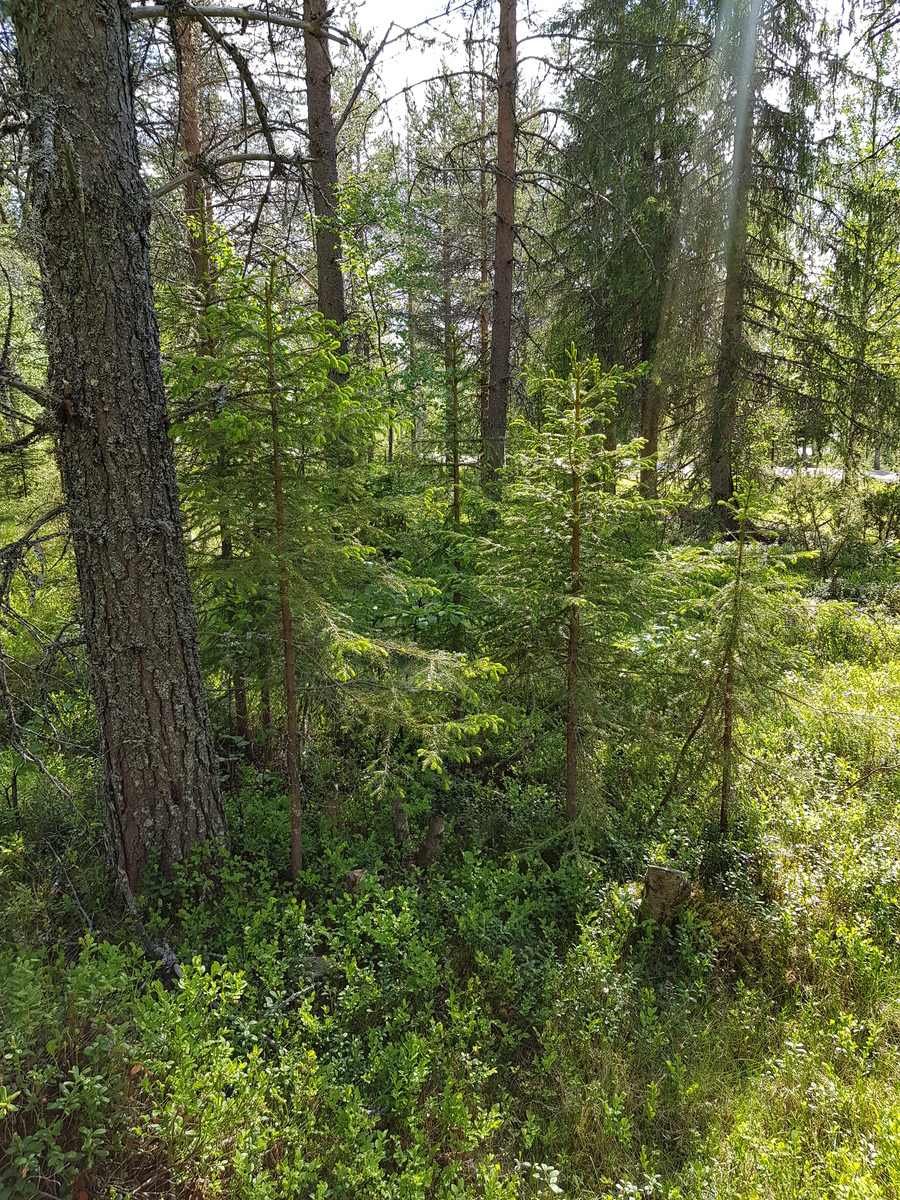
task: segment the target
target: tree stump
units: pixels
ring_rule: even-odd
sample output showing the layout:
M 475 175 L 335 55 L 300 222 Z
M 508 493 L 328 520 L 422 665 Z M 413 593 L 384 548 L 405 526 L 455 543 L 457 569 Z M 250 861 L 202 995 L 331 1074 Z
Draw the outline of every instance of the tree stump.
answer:
M 359 894 L 362 888 L 363 883 L 368 874 L 367 869 L 358 868 L 349 870 L 345 877 L 345 890 L 351 894 Z
M 658 866 L 650 866 L 646 871 L 643 882 L 643 892 L 640 910 L 641 921 L 649 919 L 666 924 L 672 924 L 692 892 L 687 874 L 680 870 Z

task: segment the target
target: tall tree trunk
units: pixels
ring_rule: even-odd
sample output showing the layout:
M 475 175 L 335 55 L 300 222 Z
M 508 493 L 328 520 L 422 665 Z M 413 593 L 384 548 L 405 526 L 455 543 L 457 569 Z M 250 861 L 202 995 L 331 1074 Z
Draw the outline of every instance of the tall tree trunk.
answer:
M 488 471 L 487 433 L 489 425 L 489 399 L 490 393 L 488 291 L 490 279 L 488 224 L 488 173 L 487 150 L 486 83 L 483 71 L 481 78 L 480 141 L 480 264 L 481 299 L 479 314 L 480 341 L 479 346 L 479 435 L 481 454 L 482 481 L 486 483 Z
M 347 316 L 343 275 L 341 270 L 342 246 L 336 220 L 337 186 L 338 181 L 336 135 L 332 104 L 332 67 L 323 30 L 327 23 L 330 11 L 327 0 L 303 0 L 304 20 L 315 24 L 318 32 L 304 31 L 308 120 L 314 211 L 316 219 L 316 251 L 319 309 L 326 319 L 334 322 L 341 330 L 341 353 L 346 346 L 343 330 Z
M 450 357 L 450 376 L 449 380 L 450 390 L 450 442 L 452 473 L 452 509 L 454 528 L 458 533 L 461 523 L 460 443 L 459 438 L 459 341 L 455 331 L 451 330 Z M 458 559 L 455 564 L 457 572 L 461 569 Z
M 278 387 L 275 374 L 272 283 L 270 279 L 265 292 L 269 398 L 273 445 L 273 474 L 276 526 L 276 543 L 278 563 L 278 584 L 282 626 L 286 720 L 286 760 L 290 801 L 291 863 L 292 880 L 296 881 L 303 868 L 302 823 L 299 766 L 298 712 L 293 622 L 290 598 L 290 584 L 287 557 L 287 544 L 279 424 Z
M 750 9 L 742 29 L 739 59 L 739 82 L 736 92 L 735 125 L 730 206 L 726 246 L 726 279 L 720 337 L 718 371 L 713 403 L 710 451 L 710 484 L 713 509 L 723 524 L 733 528 L 733 519 L 719 504 L 731 500 L 734 493 L 733 448 L 743 354 L 744 307 L 747 278 L 748 218 L 752 173 L 752 150 L 754 129 L 756 40 L 761 0 L 751 0 Z
M 448 177 L 445 170 L 443 177 L 444 199 L 444 218 L 442 230 L 443 310 L 443 354 L 444 358 L 446 430 L 445 445 L 449 451 L 452 469 L 454 526 L 458 529 L 459 523 L 459 457 L 458 434 L 458 390 L 455 336 L 452 322 L 451 263 L 451 249 L 450 245 Z
M 855 364 L 852 382 L 847 395 L 848 415 L 847 435 L 843 449 L 843 486 L 850 487 L 857 486 L 860 454 L 858 443 L 864 420 L 869 423 L 876 414 L 865 409 L 873 407 L 873 399 L 867 381 L 868 370 L 866 361 L 870 337 L 869 328 L 874 252 L 874 227 L 875 215 L 870 204 L 867 216 L 865 234 L 863 240 L 863 261 L 860 273 L 860 298 L 855 330 L 852 335 Z M 874 128 L 871 154 L 877 153 Z
M 59 418 L 58 454 L 76 563 L 91 670 L 111 840 L 121 878 L 137 893 L 148 856 L 155 853 L 166 872 L 200 840 L 225 840 L 225 826 L 182 538 L 181 514 L 167 421 L 149 258 L 149 201 L 139 170 L 125 10 L 116 0 L 14 0 L 10 8 L 29 94 L 34 157 L 33 214 L 41 270 L 48 349 L 48 389 Z
M 641 360 L 648 366 L 641 383 L 640 435 L 644 442 L 642 453 L 645 463 L 640 470 L 639 491 L 644 498 L 657 499 L 657 462 L 661 401 L 661 389 L 655 378 L 653 359 L 655 355 L 662 318 L 663 283 L 660 277 L 665 275 L 668 262 L 667 239 L 663 239 L 654 269 L 655 278 L 653 288 L 655 312 L 645 312 L 642 319 L 641 346 Z M 655 200 L 659 198 L 660 184 L 656 163 L 658 118 L 660 113 L 652 100 L 647 106 L 647 133 L 643 151 L 648 195 Z M 656 24 L 659 18 L 658 6 L 654 4 L 651 10 L 654 20 L 645 55 L 645 76 L 652 87 L 656 77 L 658 56 L 657 49 Z
M 410 430 L 411 440 L 411 448 L 414 452 L 424 433 L 423 411 L 416 394 L 412 392 L 412 418 Z M 414 369 L 415 361 L 414 306 L 414 297 L 411 289 L 407 297 L 407 324 L 409 348 L 408 368 L 411 376 Z
M 189 175 L 183 185 L 185 216 L 187 220 L 191 278 L 199 309 L 200 353 L 207 357 L 218 358 L 219 349 L 212 335 L 209 313 L 215 301 L 216 291 L 210 261 L 206 198 L 198 175 Z M 202 159 L 202 139 L 200 115 L 200 31 L 193 22 L 174 18 L 171 23 L 178 58 L 178 91 L 179 107 L 178 146 L 186 171 L 194 171 Z M 218 453 L 217 462 L 221 558 L 227 579 L 233 563 L 233 545 L 226 494 L 229 467 L 227 446 L 222 445 Z M 248 759 L 252 758 L 250 729 L 246 685 L 240 673 L 236 671 L 230 681 L 234 696 L 235 730 L 244 743 L 243 752 Z M 229 603 L 228 614 L 232 620 L 235 616 L 234 605 Z
M 566 818 L 573 822 L 577 815 L 577 736 L 578 714 L 577 694 L 580 627 L 580 612 L 578 601 L 580 590 L 581 506 L 580 496 L 581 482 L 580 457 L 582 365 L 576 361 L 574 368 L 574 424 L 571 469 L 571 508 L 572 519 L 570 567 L 571 571 L 570 592 L 571 596 L 566 663 Z
M 196 170 L 201 160 L 202 148 L 199 103 L 199 42 L 200 32 L 193 21 L 173 18 L 171 24 L 178 62 L 178 98 L 179 102 L 178 147 L 183 160 L 184 169 L 189 172 Z M 203 212 L 204 196 L 199 175 L 190 175 L 183 184 L 185 212 L 189 227 L 188 234 L 191 259 L 191 273 L 201 303 L 205 302 L 209 274 L 208 243 Z
M 722 724 L 722 772 L 720 788 L 720 813 L 719 820 L 720 832 L 727 832 L 733 783 L 733 742 L 735 679 L 738 663 L 737 648 L 742 617 L 744 556 L 745 552 L 747 515 L 745 510 L 741 515 L 739 523 L 739 548 L 734 587 L 731 620 L 726 642 L 722 673 L 723 681 Z
M 641 426 L 640 435 L 644 442 L 642 456 L 649 461 L 640 468 L 640 492 L 643 497 L 649 499 L 657 499 L 657 468 L 656 463 L 659 447 L 659 432 L 662 404 L 662 389 L 659 382 L 648 376 L 643 381 L 643 388 L 641 408 Z
M 486 461 L 486 482 L 489 490 L 496 492 L 498 484 L 497 473 L 504 463 L 511 356 L 516 172 L 516 120 L 515 111 L 517 74 L 516 17 L 516 0 L 501 0 L 500 11 L 498 57 L 497 155 L 497 217 L 495 234 L 493 308 L 488 408 L 485 436 Z

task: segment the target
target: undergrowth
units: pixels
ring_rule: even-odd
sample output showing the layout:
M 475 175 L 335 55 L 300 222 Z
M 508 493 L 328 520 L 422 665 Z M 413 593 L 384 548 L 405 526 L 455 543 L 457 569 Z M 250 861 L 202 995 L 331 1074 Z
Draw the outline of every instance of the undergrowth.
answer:
M 482 1197 L 761 1197 L 897 1197 L 900 1193 L 900 931 L 897 739 L 900 723 L 900 638 L 890 613 L 815 599 L 803 601 L 781 636 L 803 652 L 777 682 L 791 703 L 755 707 L 739 732 L 737 820 L 724 836 L 713 823 L 700 760 L 677 798 L 652 821 L 618 802 L 636 756 L 623 744 L 615 790 L 570 831 L 559 819 L 559 797 L 521 762 L 497 778 L 455 775 L 444 792 L 404 778 L 414 827 L 438 803 L 449 833 L 428 875 L 408 874 L 390 836 L 390 802 L 361 787 L 325 823 L 309 812 L 310 865 L 296 894 L 285 881 L 286 804 L 272 776 L 249 774 L 229 800 L 233 843 L 229 856 L 185 864 L 170 881 L 151 876 L 139 903 L 149 932 L 176 948 L 184 977 L 162 977 L 134 945 L 134 931 L 104 882 L 102 831 L 85 782 L 82 807 L 52 800 L 38 776 L 28 776 L 0 822 L 0 1197 Z M 640 922 L 641 868 L 652 860 L 685 868 L 694 885 L 690 904 L 672 929 Z M 367 871 L 356 893 L 346 887 L 351 867 Z

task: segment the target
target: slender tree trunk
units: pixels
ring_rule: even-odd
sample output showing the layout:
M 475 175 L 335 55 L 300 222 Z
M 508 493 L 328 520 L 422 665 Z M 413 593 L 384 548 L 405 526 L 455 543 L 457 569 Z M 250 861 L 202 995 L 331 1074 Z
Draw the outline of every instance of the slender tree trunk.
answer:
M 278 386 L 275 372 L 272 282 L 270 278 L 265 292 L 269 396 L 273 443 L 273 474 L 276 526 L 276 542 L 278 561 L 278 583 L 282 625 L 286 719 L 286 758 L 290 803 L 291 849 L 291 878 L 296 881 L 303 869 L 302 823 L 299 772 L 299 745 L 298 712 L 294 643 L 287 550 L 287 541 L 279 428 Z
M 192 21 L 173 18 L 171 23 L 178 61 L 178 95 L 179 105 L 178 144 L 185 171 L 194 171 L 201 161 L 202 147 L 199 102 L 200 81 L 199 30 Z M 185 212 L 189 227 L 188 234 L 191 259 L 191 273 L 202 302 L 206 300 L 206 289 L 209 273 L 208 246 L 202 211 L 204 199 L 200 177 L 193 174 L 183 184 Z
M 305 31 L 307 104 L 314 211 L 316 219 L 316 254 L 319 308 L 325 318 L 335 323 L 341 330 L 341 353 L 346 345 L 343 330 L 347 317 L 343 274 L 341 270 L 342 247 L 336 219 L 337 187 L 338 180 L 336 135 L 332 104 L 332 66 L 323 34 Z M 320 31 L 326 26 L 330 11 L 327 0 L 303 0 L 304 21 L 314 22 Z
M 649 499 L 657 499 L 657 468 L 656 463 L 659 447 L 659 432 L 662 402 L 662 387 L 654 378 L 646 377 L 643 382 L 640 437 L 645 441 L 642 456 L 651 461 L 641 467 L 640 478 L 640 492 L 643 497 Z
M 445 387 L 449 390 L 453 356 L 452 347 L 452 336 L 451 249 L 450 244 L 448 178 L 446 170 L 443 174 L 443 198 L 444 210 L 441 247 L 442 253 L 442 280 L 443 352 Z
M 453 490 L 453 516 L 455 528 L 459 529 L 459 465 L 457 353 L 452 317 L 450 230 L 447 209 L 449 203 L 447 175 L 445 171 L 443 181 L 444 191 L 445 217 L 442 232 L 443 300 L 443 343 L 445 382 L 447 393 L 447 441 L 450 454 Z
M 409 348 L 409 370 L 411 376 L 414 368 L 416 353 L 414 331 L 414 299 L 412 289 L 407 294 L 407 324 Z M 423 434 L 421 408 L 417 400 L 417 396 L 413 393 L 412 400 L 411 426 L 410 430 L 412 451 L 414 451 Z
M 652 375 L 652 360 L 655 350 L 655 340 L 648 330 L 644 330 L 642 336 L 642 360 L 648 363 L 648 372 L 641 381 L 641 410 L 640 435 L 644 442 L 642 457 L 650 461 L 640 469 L 640 492 L 644 498 L 655 499 L 657 495 L 657 479 L 656 458 L 658 451 L 660 416 L 661 412 L 661 387 Z
M 481 299 L 479 315 L 479 434 L 481 457 L 482 483 L 487 481 L 489 456 L 487 446 L 487 433 L 489 425 L 490 368 L 490 332 L 488 312 L 488 300 L 490 277 L 488 225 L 488 178 L 486 100 L 486 81 L 482 72 L 481 90 L 480 193 L 480 267 Z
M 581 408 L 581 363 L 577 362 L 574 373 L 574 402 L 575 406 L 571 472 L 572 525 L 570 566 L 571 570 L 570 592 L 573 599 L 570 608 L 566 663 L 566 816 L 569 821 L 575 820 L 577 813 L 577 790 L 578 664 L 580 625 L 580 610 L 577 602 L 580 591 L 580 545 L 581 541 L 580 496 L 581 479 L 580 464 Z
M 49 359 L 47 388 L 59 418 L 58 454 L 77 569 L 94 694 L 111 839 L 121 879 L 137 893 L 148 855 L 155 854 L 166 872 L 200 840 L 225 840 L 225 826 L 182 538 L 181 514 L 167 420 L 150 270 L 148 196 L 140 175 L 125 10 L 116 0 L 16 0 L 10 6 L 30 102 L 33 159 L 32 212 L 41 269 Z
M 271 730 L 272 726 L 271 713 L 271 700 L 270 687 L 268 681 L 264 681 L 261 685 L 260 703 L 261 709 L 261 722 L 264 745 L 262 759 L 264 769 L 270 769 L 272 761 L 272 739 Z
M 726 832 L 729 824 L 733 769 L 733 734 L 735 675 L 737 667 L 737 648 L 741 617 L 746 524 L 746 514 L 740 518 L 739 546 L 732 614 L 723 664 L 722 750 L 723 760 L 720 796 L 720 832 Z
M 726 248 L 726 279 L 720 337 L 718 371 L 713 403 L 710 451 L 710 482 L 712 506 L 720 521 L 727 526 L 733 526 L 733 519 L 719 504 L 730 501 L 734 493 L 733 451 L 743 353 L 744 308 L 746 291 L 749 206 L 752 177 L 752 150 L 754 129 L 756 40 L 761 0 L 751 0 L 750 11 L 741 34 L 739 81 L 736 98 L 731 200 Z
M 657 478 L 656 459 L 658 448 L 661 405 L 661 390 L 654 377 L 653 364 L 662 318 L 662 298 L 664 285 L 660 279 L 666 272 L 668 253 L 664 238 L 655 267 L 654 295 L 656 314 L 646 313 L 642 321 L 641 348 L 641 360 L 647 364 L 647 373 L 641 381 L 640 435 L 644 442 L 642 457 L 648 462 L 640 468 L 639 491 L 645 499 L 657 499 Z M 652 101 L 647 106 L 647 132 L 644 150 L 644 160 L 648 195 L 657 200 L 660 189 L 656 161 L 658 108 Z M 657 57 L 656 22 L 659 16 L 658 6 L 654 4 L 652 9 L 654 20 L 652 36 L 648 40 L 645 62 L 646 77 L 652 86 L 656 77 Z
M 192 175 L 183 184 L 185 215 L 187 220 L 191 278 L 197 303 L 201 355 L 217 359 L 220 350 L 211 334 L 209 312 L 216 300 L 216 289 L 210 262 L 206 198 L 198 176 Z M 178 146 L 187 172 L 196 169 L 202 158 L 202 137 L 200 115 L 200 31 L 193 22 L 175 18 L 171 21 L 178 59 L 178 93 L 179 105 Z M 221 445 L 217 458 L 221 558 L 229 591 L 228 574 L 233 563 L 233 548 L 228 507 L 225 497 L 229 467 L 227 447 Z M 230 682 L 234 697 L 235 731 L 244 742 L 243 755 L 249 759 L 253 758 L 246 686 L 240 674 L 234 673 Z M 234 604 L 229 604 L 228 612 L 231 619 L 235 616 Z
M 866 228 L 863 240 L 863 262 L 860 274 L 860 296 L 853 349 L 856 362 L 848 397 L 848 418 L 847 435 L 843 451 L 843 483 L 845 487 L 853 487 L 857 482 L 860 454 L 858 443 L 862 428 L 861 419 L 870 421 L 875 414 L 866 412 L 866 406 L 872 404 L 870 391 L 866 385 L 867 368 L 866 361 L 870 337 L 869 326 L 874 255 L 874 226 L 875 214 L 870 206 L 867 216 Z M 872 153 L 876 153 L 875 132 L 873 128 Z
M 451 404 L 450 437 L 452 472 L 452 509 L 454 528 L 458 533 L 461 522 L 460 489 L 459 401 L 459 343 L 455 331 L 451 331 L 450 364 L 450 394 Z M 458 572 L 461 566 L 457 560 L 455 565 Z
M 496 493 L 499 483 L 497 473 L 504 463 L 511 358 L 516 176 L 516 120 L 515 111 L 517 74 L 516 17 L 516 0 L 501 0 L 498 55 L 497 160 L 497 213 L 494 254 L 494 280 L 488 410 L 485 437 L 487 456 L 486 484 L 489 490 Z

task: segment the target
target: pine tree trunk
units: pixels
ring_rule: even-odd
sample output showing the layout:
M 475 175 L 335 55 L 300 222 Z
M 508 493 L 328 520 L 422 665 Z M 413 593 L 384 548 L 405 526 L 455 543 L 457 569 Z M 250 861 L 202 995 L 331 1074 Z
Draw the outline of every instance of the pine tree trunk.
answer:
M 314 211 L 316 219 L 316 253 L 319 311 L 343 330 L 347 316 L 343 275 L 341 269 L 342 247 L 336 221 L 337 186 L 338 180 L 336 138 L 331 89 L 332 69 L 323 34 L 305 31 L 307 103 Z M 304 21 L 313 22 L 321 29 L 326 25 L 330 9 L 327 0 L 303 0 Z M 345 340 L 341 335 L 341 353 L 345 351 Z
M 494 282 L 488 410 L 485 434 L 486 464 L 486 481 L 489 491 L 497 492 L 497 472 L 504 464 L 511 355 L 514 258 L 516 164 L 516 123 L 515 110 L 517 71 L 516 18 L 516 0 L 501 0 L 499 32 L 497 144 L 497 213 L 494 255 Z
M 33 152 L 32 214 L 40 260 L 49 361 L 47 390 L 59 406 L 58 454 L 79 583 L 96 710 L 111 840 L 120 876 L 137 893 L 148 856 L 155 855 L 166 872 L 200 840 L 225 840 L 225 826 L 183 544 L 180 506 L 167 422 L 149 259 L 149 199 L 140 175 L 125 14 L 116 0 L 15 0 L 11 7 L 21 65 L 28 84 Z

